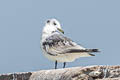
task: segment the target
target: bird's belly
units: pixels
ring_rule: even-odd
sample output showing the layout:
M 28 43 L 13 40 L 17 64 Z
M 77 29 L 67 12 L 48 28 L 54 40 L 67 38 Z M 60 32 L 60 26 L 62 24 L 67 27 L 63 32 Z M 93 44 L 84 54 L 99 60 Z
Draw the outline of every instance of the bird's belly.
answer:
M 86 57 L 91 56 L 87 53 L 65 53 L 67 54 L 62 54 L 55 56 L 47 54 L 44 55 L 49 59 L 53 61 L 64 62 L 72 62 L 76 59 L 80 57 Z
M 75 58 L 66 56 L 64 55 L 54 56 L 47 54 L 44 55 L 49 59 L 49 60 L 61 62 L 71 62 L 75 60 Z

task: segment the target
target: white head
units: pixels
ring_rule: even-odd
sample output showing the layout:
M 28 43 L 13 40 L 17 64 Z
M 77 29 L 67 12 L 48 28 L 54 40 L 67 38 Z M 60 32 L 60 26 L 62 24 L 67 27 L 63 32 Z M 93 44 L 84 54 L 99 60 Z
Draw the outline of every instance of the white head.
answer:
M 58 31 L 64 34 L 64 32 L 61 28 L 61 26 L 58 20 L 54 19 L 49 19 L 45 22 L 45 26 L 43 30 L 43 33 L 50 34 L 55 32 Z

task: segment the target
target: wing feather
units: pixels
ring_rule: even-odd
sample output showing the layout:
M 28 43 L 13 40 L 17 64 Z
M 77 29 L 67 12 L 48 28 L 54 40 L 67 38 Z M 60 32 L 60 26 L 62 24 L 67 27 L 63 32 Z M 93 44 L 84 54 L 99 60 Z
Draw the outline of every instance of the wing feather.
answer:
M 49 37 L 47 38 L 46 39 L 43 43 L 42 46 L 43 44 L 43 47 L 46 51 L 47 52 L 51 54 L 55 54 L 53 55 L 60 54 L 67 53 L 71 51 L 72 49 L 73 51 L 72 52 L 76 50 L 82 50 L 86 49 L 81 46 L 76 44 L 75 42 L 68 38 L 60 34 L 54 34 Z
M 42 45 L 43 45 L 44 50 L 49 54 L 52 55 L 56 56 L 60 54 L 71 53 L 88 53 L 89 54 L 93 52 L 99 52 L 98 49 L 87 49 L 79 45 L 70 39 L 60 34 L 54 34 L 52 35 L 45 39 L 45 40 Z

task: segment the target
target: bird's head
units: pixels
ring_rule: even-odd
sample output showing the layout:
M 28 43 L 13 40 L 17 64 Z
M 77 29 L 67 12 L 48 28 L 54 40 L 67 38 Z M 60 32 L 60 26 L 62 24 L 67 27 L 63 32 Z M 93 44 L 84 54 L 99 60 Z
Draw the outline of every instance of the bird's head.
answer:
M 61 28 L 61 26 L 58 20 L 54 19 L 48 19 L 45 23 L 45 28 L 47 28 L 46 31 L 49 31 L 51 33 L 58 31 L 64 34 L 64 32 Z

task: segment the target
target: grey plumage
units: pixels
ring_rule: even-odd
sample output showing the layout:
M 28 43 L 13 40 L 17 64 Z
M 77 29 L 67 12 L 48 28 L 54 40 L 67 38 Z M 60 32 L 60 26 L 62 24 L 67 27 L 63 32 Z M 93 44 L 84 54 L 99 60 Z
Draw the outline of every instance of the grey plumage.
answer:
M 43 45 L 43 47 L 49 55 L 57 56 L 57 55 L 61 54 L 65 54 L 70 53 L 68 54 L 73 53 L 79 53 L 77 52 L 81 53 L 88 52 L 91 56 L 95 56 L 94 55 L 89 53 L 95 52 L 99 52 L 98 49 L 88 49 L 82 48 L 73 41 L 70 39 L 60 34 L 54 33 L 54 34 L 45 39 L 45 40 L 42 45 Z

